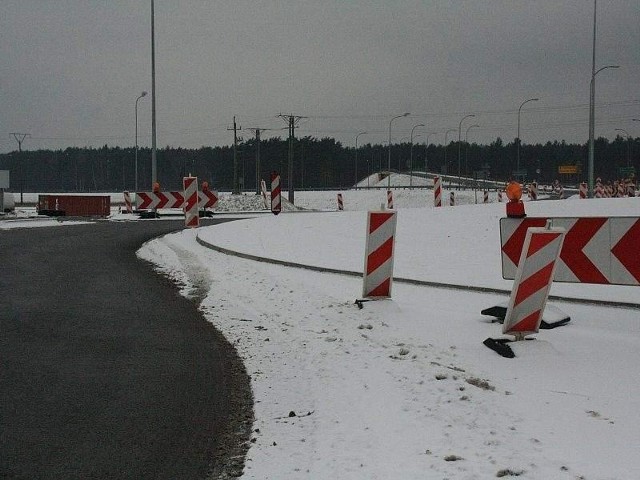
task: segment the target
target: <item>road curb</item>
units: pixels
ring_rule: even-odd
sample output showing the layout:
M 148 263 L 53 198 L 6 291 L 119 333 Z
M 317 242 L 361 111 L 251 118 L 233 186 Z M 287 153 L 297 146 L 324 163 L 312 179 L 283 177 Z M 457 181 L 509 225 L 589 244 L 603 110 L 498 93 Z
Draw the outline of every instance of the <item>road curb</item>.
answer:
M 223 254 L 254 261 L 289 267 L 309 270 L 319 272 L 336 274 L 362 278 L 363 272 L 358 272 L 310 265 L 264 257 L 241 252 L 215 245 L 201 238 L 197 232 L 195 241 L 204 247 Z M 493 288 L 470 285 L 463 285 L 428 281 L 398 277 L 393 277 L 393 281 L 398 283 L 419 286 L 456 290 L 471 291 L 481 293 L 489 293 L 508 296 L 511 294 L 511 290 Z M 549 295 L 549 300 L 580 304 L 588 304 L 621 308 L 640 309 L 640 304 L 629 302 L 618 302 L 602 300 L 576 298 L 553 295 Z

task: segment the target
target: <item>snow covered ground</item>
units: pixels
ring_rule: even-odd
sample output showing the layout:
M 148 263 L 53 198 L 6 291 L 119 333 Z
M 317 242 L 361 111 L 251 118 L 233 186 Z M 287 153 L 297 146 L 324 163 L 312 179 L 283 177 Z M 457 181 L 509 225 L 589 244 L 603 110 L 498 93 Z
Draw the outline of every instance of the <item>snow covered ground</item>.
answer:
M 392 300 L 369 302 L 360 310 L 353 301 L 361 295 L 362 279 L 256 262 L 218 253 L 196 243 L 196 235 L 217 246 L 254 255 L 355 271 L 363 269 L 365 213 L 386 200 L 386 191 L 344 191 L 346 213 L 283 213 L 176 233 L 147 243 L 138 253 L 180 284 L 184 294 L 197 300 L 204 315 L 237 347 L 251 376 L 255 403 L 255 425 L 243 479 L 480 479 L 500 477 L 535 479 L 640 479 L 640 309 L 597 306 L 586 303 L 554 303 L 573 318 L 568 326 L 539 332 L 535 340 L 513 345 L 517 358 L 504 359 L 481 344 L 487 336 L 500 336 L 501 326 L 480 314 L 481 309 L 506 301 L 508 296 L 394 283 Z M 504 204 L 474 205 L 473 193 L 458 194 L 464 206 L 433 208 L 431 190 L 394 191 L 398 215 L 395 275 L 407 278 L 510 289 L 511 283 L 500 278 L 498 219 L 504 214 Z M 638 215 L 640 199 L 573 200 L 526 203 L 529 215 L 579 216 L 588 215 Z M 639 287 L 600 286 L 555 284 L 551 293 L 576 298 L 605 299 L 640 303 Z M 335 209 L 335 192 L 296 192 L 296 205 L 320 210 Z
M 615 480 L 640 478 L 640 309 L 597 306 L 587 303 L 553 302 L 573 318 L 567 326 L 535 334 L 536 340 L 512 345 L 517 358 L 504 359 L 481 344 L 488 336 L 500 337 L 501 327 L 479 311 L 508 299 L 503 295 L 393 283 L 393 299 L 366 303 L 361 310 L 353 301 L 361 296 L 362 282 L 359 278 L 279 266 L 221 254 L 196 243 L 196 236 L 214 245 L 246 254 L 360 272 L 363 265 L 366 211 L 386 202 L 386 190 L 343 191 L 346 212 L 336 212 L 336 192 L 296 192 L 296 206 L 326 212 L 268 214 L 249 219 L 169 235 L 146 243 L 138 253 L 179 284 L 184 294 L 198 302 L 204 315 L 236 346 L 251 376 L 255 405 L 255 425 L 242 479 L 474 479 L 497 478 Z M 431 190 L 393 190 L 398 216 L 395 273 L 397 277 L 510 290 L 512 283 L 501 278 L 498 221 L 505 211 L 492 192 L 490 205 L 475 205 L 474 192 L 456 192 L 458 206 L 434 209 Z M 580 200 L 574 198 L 563 201 L 526 202 L 528 215 L 577 216 L 639 216 L 640 199 Z M 640 304 L 639 287 L 554 284 L 551 295 Z M 255 208 L 248 195 L 233 207 L 238 210 Z M 115 214 L 114 221 L 130 217 Z

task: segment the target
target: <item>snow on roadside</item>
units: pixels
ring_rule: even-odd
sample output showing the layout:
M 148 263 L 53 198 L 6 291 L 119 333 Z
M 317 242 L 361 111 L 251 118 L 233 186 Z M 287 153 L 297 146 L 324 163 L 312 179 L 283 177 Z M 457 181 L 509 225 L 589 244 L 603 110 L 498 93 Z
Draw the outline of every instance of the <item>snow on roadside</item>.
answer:
M 248 261 L 216 253 L 195 243 L 195 231 L 185 231 L 148 242 L 139 255 L 159 265 L 185 285 L 184 293 L 202 300 L 200 307 L 207 318 L 236 346 L 251 376 L 255 400 L 254 442 L 249 451 L 243 478 L 271 479 L 325 478 L 357 479 L 418 478 L 480 479 L 511 475 L 529 479 L 624 479 L 640 477 L 640 459 L 637 455 L 640 387 L 636 372 L 640 359 L 640 324 L 637 310 L 571 304 L 559 305 L 573 317 L 569 326 L 539 333 L 537 341 L 514 345 L 517 359 L 505 360 L 481 344 L 486 337 L 499 334 L 500 328 L 478 312 L 506 297 L 395 284 L 393 301 L 367 302 L 361 311 L 353 302 L 362 288 L 360 279 L 318 273 Z M 309 262 L 334 259 L 326 253 L 327 236 L 320 235 L 313 225 L 332 233 L 332 222 L 348 221 L 348 214 L 315 214 L 262 218 L 199 229 L 219 242 L 230 241 L 239 250 L 261 249 L 295 257 L 305 252 Z M 482 280 L 479 269 L 495 271 L 494 257 L 450 242 L 450 251 L 433 242 L 438 235 L 419 236 L 410 230 L 437 221 L 443 233 L 465 228 L 472 240 L 485 238 L 478 216 L 497 217 L 491 206 L 468 206 L 446 212 L 432 210 L 401 211 L 398 241 L 415 250 L 435 252 L 426 271 L 418 261 L 413 273 L 406 262 L 407 273 L 455 276 L 445 267 L 458 256 L 476 258 L 466 269 L 451 269 L 460 283 L 470 276 Z M 336 254 L 361 258 L 364 239 L 344 238 L 328 247 Z M 581 213 L 588 206 L 569 201 L 557 206 Z M 622 209 L 601 203 L 599 212 Z M 285 224 L 281 235 L 267 225 Z M 624 287 L 600 288 L 613 293 Z

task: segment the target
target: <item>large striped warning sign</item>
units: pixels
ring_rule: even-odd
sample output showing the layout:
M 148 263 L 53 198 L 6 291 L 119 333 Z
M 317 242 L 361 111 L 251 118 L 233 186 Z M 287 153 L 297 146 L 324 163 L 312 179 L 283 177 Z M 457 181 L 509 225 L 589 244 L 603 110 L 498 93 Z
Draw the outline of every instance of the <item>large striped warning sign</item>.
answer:
M 640 217 L 589 217 L 575 218 L 549 218 L 553 227 L 562 227 L 567 231 L 554 280 L 558 282 L 630 285 L 640 285 L 640 255 L 637 250 L 640 243 Z M 513 218 L 503 218 L 500 222 L 502 258 L 502 274 L 505 279 L 514 279 L 527 230 L 531 227 L 540 227 L 546 224 L 547 218 L 526 217 L 521 219 Z
M 393 272 L 394 241 L 397 221 L 397 212 L 388 211 L 376 212 L 369 211 L 368 215 L 364 273 L 363 278 L 363 297 L 390 297 Z
M 528 228 L 526 234 L 503 326 L 503 333 L 521 337 L 538 331 L 548 296 L 549 290 L 553 281 L 558 257 L 566 231 L 562 228 Z
M 158 209 L 183 208 L 184 200 L 183 194 L 180 192 L 136 192 L 136 205 L 139 210 L 149 209 L 154 210 Z

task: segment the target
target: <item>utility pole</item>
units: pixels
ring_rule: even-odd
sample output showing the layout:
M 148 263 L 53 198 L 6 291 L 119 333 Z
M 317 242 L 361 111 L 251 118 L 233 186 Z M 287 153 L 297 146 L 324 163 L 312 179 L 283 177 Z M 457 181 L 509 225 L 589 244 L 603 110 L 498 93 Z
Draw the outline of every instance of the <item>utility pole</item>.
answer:
M 240 194 L 239 180 L 238 173 L 237 148 L 237 131 L 236 118 L 234 115 L 233 122 L 233 128 L 227 128 L 227 130 L 234 130 L 233 159 L 233 185 L 232 194 Z M 242 126 L 238 128 L 242 131 Z
M 256 127 L 254 128 L 246 128 L 249 130 L 253 130 L 255 133 L 256 155 L 255 178 L 256 182 L 255 187 L 256 191 L 256 195 L 261 195 L 260 182 L 261 178 L 260 177 L 261 168 L 260 157 L 260 133 L 262 129 Z
M 289 130 L 289 140 L 288 163 L 288 172 L 287 176 L 288 180 L 288 201 L 292 204 L 294 204 L 294 196 L 293 173 L 293 152 L 295 133 L 295 127 L 300 120 L 307 117 L 292 115 L 287 115 L 279 114 L 278 116 L 287 122 Z
M 151 36 L 152 84 L 152 158 L 151 167 L 152 179 L 151 177 L 152 184 L 152 188 L 156 188 L 154 184 L 158 181 L 157 174 L 157 157 L 156 134 L 156 104 L 155 71 L 155 30 L 154 7 L 154 0 L 151 0 Z
M 18 143 L 19 149 L 19 157 L 18 161 L 20 176 L 20 203 L 23 204 L 23 187 L 24 183 L 22 166 L 21 151 L 22 153 L 21 147 L 22 143 L 25 139 L 27 137 L 31 136 L 30 133 L 15 133 L 13 132 L 9 134 L 13 135 L 15 139 Z
M 260 144 L 261 140 L 260 133 L 265 131 L 278 130 L 282 130 L 280 129 L 266 128 L 252 127 L 251 127 L 245 129 L 250 130 L 255 131 L 256 153 L 256 195 L 260 195 L 261 193 L 260 183 L 261 179 L 261 171 L 260 148 Z

